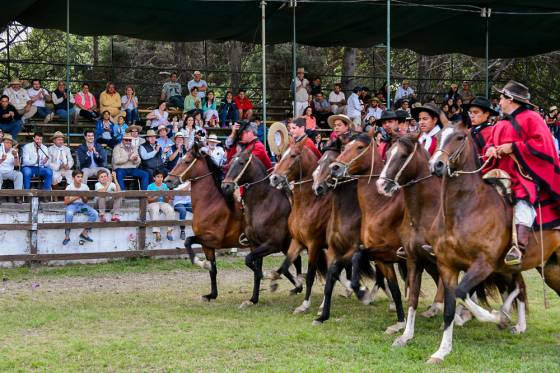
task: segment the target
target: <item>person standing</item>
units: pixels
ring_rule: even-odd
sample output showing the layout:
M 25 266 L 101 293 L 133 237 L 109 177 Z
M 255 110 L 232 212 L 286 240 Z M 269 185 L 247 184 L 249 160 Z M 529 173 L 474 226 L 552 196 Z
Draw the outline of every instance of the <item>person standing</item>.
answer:
M 360 99 L 360 95 L 362 91 L 362 86 L 357 86 L 353 89 L 352 94 L 348 97 L 347 111 L 347 115 L 352 121 L 353 125 L 353 129 L 357 131 L 361 131 L 363 105 Z
M 299 117 L 303 115 L 305 108 L 309 106 L 308 101 L 309 97 L 310 85 L 309 81 L 305 77 L 305 68 L 298 68 L 297 71 L 295 81 L 293 79 L 291 88 L 295 103 L 295 108 L 294 117 Z

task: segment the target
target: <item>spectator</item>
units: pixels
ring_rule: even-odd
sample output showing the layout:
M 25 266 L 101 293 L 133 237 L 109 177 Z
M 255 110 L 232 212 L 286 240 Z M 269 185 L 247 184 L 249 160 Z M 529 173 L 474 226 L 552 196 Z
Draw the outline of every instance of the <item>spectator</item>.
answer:
M 178 81 L 177 77 L 177 73 L 173 72 L 170 75 L 170 80 L 163 85 L 161 94 L 160 99 L 165 102 L 169 103 L 170 107 L 176 107 L 183 110 L 183 101 L 181 84 Z
M 195 126 L 201 129 L 205 128 L 204 127 L 204 122 L 202 119 L 202 115 L 200 111 L 197 111 L 193 114 Z
M 29 190 L 31 183 L 31 178 L 36 177 L 43 178 L 43 190 L 51 190 L 53 172 L 48 166 L 48 162 L 49 160 L 47 147 L 42 143 L 43 137 L 42 133 L 36 132 L 33 137 L 33 142 L 26 144 L 22 150 L 22 157 L 23 165 L 22 169 L 24 189 Z
M 13 180 L 14 190 L 21 190 L 23 187 L 23 175 L 20 171 L 16 171 L 15 168 L 20 166 L 20 161 L 17 149 L 17 143 L 10 134 L 6 134 L 3 138 L 2 143 L 2 147 L 0 150 L 0 191 L 2 188 L 4 180 Z M 21 198 L 17 196 L 16 201 L 20 203 Z
M 395 97 L 395 106 L 399 107 L 400 105 L 400 101 L 404 99 L 407 99 L 412 102 L 415 100 L 416 96 L 414 90 L 410 85 L 410 81 L 406 79 L 402 81 L 402 85 L 398 88 Z
M 202 99 L 202 108 L 204 119 L 205 124 L 212 128 L 218 126 L 219 122 L 219 115 L 217 109 L 217 105 L 215 96 L 213 91 L 209 90 L 206 97 Z
M 121 115 L 119 115 L 117 120 L 117 124 L 114 125 L 113 130 L 113 137 L 116 142 L 115 145 L 121 142 L 124 135 L 129 125 L 125 122 L 125 118 Z
M 115 147 L 112 154 L 113 168 L 115 171 L 117 180 L 121 189 L 125 191 L 125 177 L 133 177 L 138 179 L 140 183 L 140 188 L 145 191 L 149 182 L 149 174 L 145 171 L 138 168 L 141 162 L 141 159 L 138 152 L 138 148 L 132 144 L 134 138 L 131 133 L 127 132 L 124 136 L 122 142 Z M 129 129 L 133 128 L 135 126 L 131 126 Z
M 324 149 L 325 145 L 322 139 L 321 133 L 313 131 L 309 131 L 311 132 L 308 132 L 308 136 L 312 139 L 315 146 L 322 154 Z
M 74 99 L 75 105 L 77 109 L 78 115 L 89 120 L 96 120 L 99 116 L 97 109 L 97 102 L 95 96 L 89 92 L 90 85 L 84 82 L 82 85 L 82 90 L 74 95 Z
M 332 114 L 329 102 L 324 98 L 323 92 L 318 92 L 315 97 L 313 101 L 314 112 L 316 119 L 318 125 L 322 127 L 328 127 L 327 122 L 328 117 Z
M 235 103 L 238 109 L 238 117 L 242 120 L 246 120 L 250 121 L 253 113 L 253 105 L 249 99 L 246 95 L 246 91 L 243 89 L 239 89 L 238 94 L 235 98 Z
M 385 82 L 379 89 L 377 92 L 376 97 L 378 97 L 381 103 L 386 103 L 387 101 L 387 83 Z M 382 108 L 383 110 L 385 109 L 383 108 Z
M 399 109 L 400 110 L 408 112 L 410 112 L 410 104 L 408 99 L 405 99 L 401 101 L 401 105 Z
M 210 134 L 207 140 L 207 146 L 202 149 L 205 153 L 209 155 L 217 166 L 221 168 L 224 164 L 226 160 L 225 153 L 224 149 L 220 146 L 217 145 L 221 143 L 215 134 Z
M 66 180 L 66 185 L 71 185 L 73 178 L 72 173 L 72 169 L 74 165 L 74 161 L 71 154 L 70 148 L 64 145 L 65 137 L 63 133 L 59 131 L 56 131 L 51 139 L 53 143 L 48 149 L 48 153 L 49 161 L 48 165 L 53 172 L 52 185 L 58 185 L 64 177 Z
M 304 68 L 298 68 L 295 81 L 292 81 L 291 89 L 294 97 L 295 105 L 295 110 L 294 117 L 298 117 L 302 116 L 305 108 L 309 106 L 308 102 L 310 87 L 309 81 L 304 77 L 305 73 Z
M 330 92 L 328 100 L 331 106 L 331 110 L 333 114 L 344 114 L 346 110 L 346 98 L 344 93 L 342 90 L 341 84 L 334 84 L 334 90 Z
M 116 222 L 120 222 L 120 209 L 122 202 L 122 197 L 118 197 L 114 198 L 112 197 L 100 197 L 96 198 L 97 205 L 99 212 L 99 218 L 100 222 L 106 222 L 105 214 L 107 208 L 111 209 L 111 221 Z M 114 193 L 115 192 L 121 192 L 121 188 L 117 180 L 116 173 L 113 171 L 111 175 L 112 179 L 110 178 L 108 173 L 102 170 L 97 173 L 98 182 L 95 185 L 95 191 L 100 192 Z
M 98 212 L 87 204 L 88 197 L 71 196 L 67 196 L 63 199 L 66 205 L 65 214 L 65 223 L 72 223 L 74 215 L 78 213 L 85 213 L 88 217 L 88 222 L 95 222 L 98 217 Z M 83 172 L 79 170 L 75 170 L 72 172 L 73 182 L 66 186 L 66 191 L 89 191 L 87 184 L 82 182 L 84 177 Z M 89 228 L 84 228 L 79 237 L 81 241 L 94 242 L 89 236 Z M 67 245 L 70 241 L 70 229 L 65 229 L 65 237 L 63 241 L 63 245 Z
M 125 95 L 121 99 L 121 110 L 125 111 L 127 124 L 130 125 L 134 124 L 138 121 L 139 117 L 138 108 L 138 99 L 136 95 L 135 97 L 135 92 L 133 86 L 128 85 L 125 90 Z
M 227 91 L 225 96 L 222 100 L 220 105 L 219 112 L 220 123 L 222 127 L 230 126 L 238 121 L 239 114 L 238 109 L 234 102 L 233 95 L 231 91 Z
M 169 125 L 168 118 L 169 114 L 166 110 L 166 101 L 159 101 L 158 108 L 147 114 L 146 119 L 150 121 L 149 126 L 151 128 L 157 128 L 161 125 L 165 125 L 165 126 Z
M 102 114 L 102 118 L 97 120 L 96 127 L 95 140 L 97 144 L 104 144 L 112 148 L 119 142 L 114 138 L 114 124 L 111 120 L 110 112 L 106 110 Z
M 17 139 L 18 134 L 21 130 L 23 123 L 22 125 L 21 117 L 17 110 L 14 106 L 10 104 L 8 96 L 2 95 L 0 98 L 0 128 L 4 133 L 4 131 L 10 133 L 13 139 Z
M 368 123 L 371 117 L 372 117 L 378 120 L 381 118 L 381 115 L 383 111 L 379 106 L 379 99 L 376 97 L 370 99 L 369 104 L 366 115 L 364 119 Z
M 130 134 L 131 138 L 131 142 L 134 147 L 138 148 L 141 144 L 145 143 L 145 139 L 139 136 L 142 129 L 140 126 L 136 125 L 131 125 L 133 126 L 130 126 L 126 129 L 125 134 Z M 124 135 L 123 138 L 124 140 Z
M 316 119 L 314 114 L 313 113 L 313 107 L 309 106 L 304 110 L 304 113 L 303 118 L 305 118 L 306 122 L 306 129 L 311 130 L 315 130 L 316 128 Z
M 184 122 L 185 124 L 182 130 L 180 131 L 183 133 L 187 147 L 189 150 L 191 148 L 194 143 L 196 132 L 203 129 L 195 124 L 195 122 L 194 117 L 189 115 L 190 116 L 187 116 Z
M 361 130 L 361 122 L 363 107 L 359 97 L 362 91 L 362 86 L 356 86 L 353 90 L 352 94 L 350 95 L 348 99 L 347 112 L 347 116 L 352 120 L 353 124 L 355 130 Z
M 307 135 L 305 131 L 306 121 L 302 118 L 298 118 L 288 123 L 288 127 L 289 133 L 294 142 L 297 143 L 301 141 L 305 142 L 304 146 L 308 148 L 311 152 L 317 156 L 317 159 L 320 159 L 322 156 L 321 152 L 317 149 L 312 139 Z
M 84 142 L 78 147 L 77 152 L 78 167 L 83 173 L 83 178 L 87 181 L 90 177 L 95 177 L 100 170 L 104 170 L 108 172 L 107 168 L 107 154 L 103 147 L 95 142 L 95 138 L 94 131 L 89 129 L 84 131 Z
M 161 211 L 165 216 L 166 220 L 175 220 L 175 216 L 173 207 L 169 203 L 172 197 L 156 196 L 154 197 L 148 197 L 148 210 L 151 220 L 158 220 Z M 163 183 L 164 175 L 162 171 L 156 170 L 153 175 L 154 179 L 154 183 L 149 184 L 147 191 L 168 191 L 169 189 L 166 184 Z M 153 227 L 153 231 L 157 242 L 161 241 L 160 227 Z M 173 241 L 172 228 L 168 226 L 166 236 L 169 241 Z
M 310 87 L 310 92 L 309 92 L 312 96 L 316 96 L 319 92 L 322 92 L 322 86 L 321 88 L 322 81 L 320 77 L 317 77 L 311 82 Z
M 51 97 L 47 90 L 41 87 L 41 82 L 37 79 L 32 79 L 32 87 L 28 89 L 27 93 L 31 101 L 33 106 L 37 108 L 37 116 L 44 119 L 45 124 L 52 120 L 54 116 L 54 114 L 50 108 L 46 106 L 46 102 L 52 102 Z
M 3 93 L 4 95 L 8 96 L 10 102 L 20 115 L 23 123 L 35 115 L 37 111 L 37 107 L 33 106 L 33 102 L 30 98 L 27 92 L 22 87 L 22 83 L 19 79 L 15 79 L 10 82 L 8 88 L 5 89 Z
M 363 86 L 362 89 L 362 91 L 360 95 L 360 98 L 363 104 L 366 105 L 369 101 L 371 98 L 371 97 L 369 93 L 369 88 L 365 86 Z
M 100 112 L 109 111 L 111 117 L 114 124 L 117 120 L 117 116 L 121 114 L 121 108 L 122 102 L 120 94 L 115 90 L 115 84 L 108 81 L 106 91 L 103 91 L 100 95 Z
M 168 158 L 168 161 L 166 165 L 167 170 L 170 171 L 174 168 L 180 159 L 187 154 L 187 148 L 185 145 L 185 140 L 184 136 L 182 132 L 178 132 L 173 136 L 174 143 L 171 148 L 171 153 Z
M 164 158 L 164 162 L 167 161 L 167 160 L 172 153 L 171 149 L 174 144 L 174 142 L 168 137 L 170 130 L 166 127 L 161 125 L 158 129 L 158 133 L 157 144 L 161 147 L 162 151 L 162 157 Z
M 551 125 L 556 123 L 557 122 L 558 110 L 557 106 L 551 106 L 548 113 L 545 117 L 545 120 L 548 125 Z
M 501 114 L 502 113 L 501 110 L 499 103 L 499 97 L 494 96 L 492 97 L 491 98 L 491 109 Z
M 185 97 L 184 104 L 184 111 L 189 114 L 193 114 L 197 111 L 201 109 L 201 100 L 199 96 L 198 95 L 198 88 L 193 86 L 190 90 L 190 94 Z
M 454 104 L 455 102 L 460 96 L 458 92 L 458 85 L 454 83 L 453 82 L 450 86 L 450 90 L 448 92 L 444 97 L 444 101 L 454 100 L 453 101 Z
M 197 94 L 198 94 L 198 98 L 202 100 L 206 95 L 206 93 L 208 86 L 206 81 L 201 79 L 201 72 L 199 71 L 194 71 L 193 75 L 193 79 L 189 81 L 187 86 L 188 90 L 192 92 L 192 88 L 195 87 L 198 89 Z
M 145 136 L 146 142 L 139 147 L 139 152 L 141 160 L 142 160 L 141 167 L 144 170 L 149 174 L 151 180 L 153 180 L 153 175 L 156 170 L 163 168 L 164 162 L 164 157 L 161 146 L 157 143 L 156 138 L 156 133 L 152 130 L 148 130 Z
M 60 80 L 57 84 L 57 88 L 51 95 L 52 100 L 54 105 L 55 113 L 60 119 L 66 121 L 70 117 L 73 121 L 76 124 L 78 112 L 75 110 L 74 105 L 75 102 L 74 97 L 71 92 L 66 89 L 64 80 Z M 70 97 L 70 101 L 68 104 L 68 97 Z
M 3 140 L 4 134 L 2 129 L 0 129 L 0 152 L 3 148 L 2 142 Z
M 251 123 L 256 129 L 257 138 L 262 142 L 264 143 L 264 128 L 265 126 L 260 117 L 255 117 L 253 121 Z
M 190 195 L 176 195 L 173 199 L 173 204 L 174 210 L 179 213 L 179 220 L 185 220 L 187 211 L 192 213 L 192 201 Z M 184 190 L 190 192 L 190 182 L 186 182 L 180 185 L 174 189 L 176 190 Z M 181 241 L 186 239 L 185 226 L 181 224 L 180 229 L 181 230 L 180 237 Z
M 458 91 L 459 95 L 463 98 L 464 102 L 464 103 L 468 104 L 475 96 L 472 92 L 468 81 L 463 81 L 462 84 L 462 88 Z

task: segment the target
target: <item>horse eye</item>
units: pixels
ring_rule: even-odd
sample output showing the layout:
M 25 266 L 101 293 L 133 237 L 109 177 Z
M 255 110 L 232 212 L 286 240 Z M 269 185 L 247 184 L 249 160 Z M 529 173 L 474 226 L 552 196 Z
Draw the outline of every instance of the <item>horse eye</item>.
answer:
M 359 150 L 365 149 L 364 148 L 364 146 L 362 145 L 360 145 L 356 148 Z
M 465 137 L 466 136 L 462 135 L 457 137 L 457 141 L 461 141 L 465 139 Z
M 298 155 L 294 154 L 289 155 L 292 157 L 290 158 L 296 158 L 296 156 Z

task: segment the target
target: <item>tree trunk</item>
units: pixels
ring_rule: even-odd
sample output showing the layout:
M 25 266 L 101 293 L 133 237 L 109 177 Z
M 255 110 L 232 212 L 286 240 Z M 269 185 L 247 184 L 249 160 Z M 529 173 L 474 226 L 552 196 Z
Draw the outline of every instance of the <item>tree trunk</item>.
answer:
M 99 64 L 99 45 L 98 36 L 93 36 L 93 65 L 95 66 Z
M 241 42 L 237 41 L 230 41 L 230 62 L 231 82 L 231 86 L 235 96 L 240 86 L 241 76 L 242 54 L 242 46 Z
M 417 69 L 416 76 L 418 80 L 417 83 L 417 87 L 415 87 L 418 96 L 417 98 L 422 102 L 426 101 L 425 98 L 426 92 L 430 92 L 429 91 L 430 80 L 422 80 L 430 78 L 430 57 L 428 56 L 421 55 L 418 53 L 416 53 L 417 63 Z
M 347 92 L 351 91 L 354 87 L 354 78 L 356 67 L 356 58 L 357 52 L 356 48 L 345 47 L 344 50 L 343 62 L 342 73 L 342 78 L 343 90 Z

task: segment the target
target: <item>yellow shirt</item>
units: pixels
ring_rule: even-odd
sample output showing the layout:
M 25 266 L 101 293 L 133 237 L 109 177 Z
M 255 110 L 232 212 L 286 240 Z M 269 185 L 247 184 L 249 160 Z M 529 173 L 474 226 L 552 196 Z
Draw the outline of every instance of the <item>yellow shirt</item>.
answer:
M 107 91 L 103 91 L 100 95 L 100 111 L 102 112 L 106 110 L 113 109 L 120 111 L 121 107 L 121 98 L 120 94 L 116 91 L 113 95 L 107 93 Z

